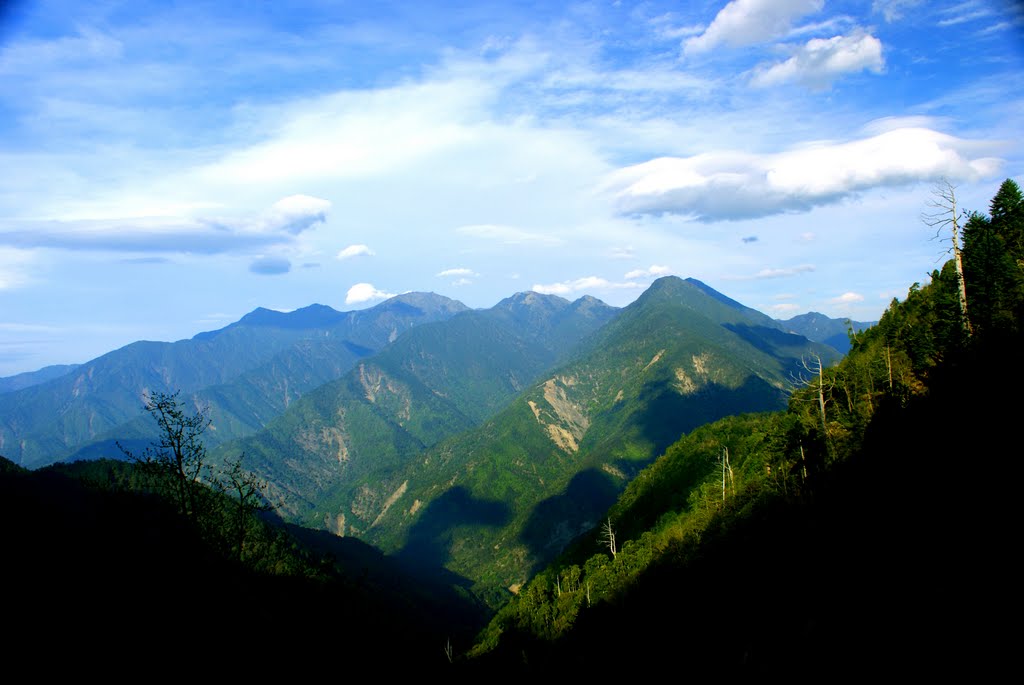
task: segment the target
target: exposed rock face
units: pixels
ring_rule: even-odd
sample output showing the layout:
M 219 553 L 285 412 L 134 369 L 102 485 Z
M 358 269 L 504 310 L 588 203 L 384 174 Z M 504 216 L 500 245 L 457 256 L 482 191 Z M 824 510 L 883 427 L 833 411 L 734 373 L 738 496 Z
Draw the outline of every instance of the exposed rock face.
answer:
M 544 382 L 543 395 L 547 408 L 531 400 L 527 401 L 537 421 L 541 424 L 554 444 L 567 453 L 578 452 L 579 444 L 590 425 L 590 420 L 584 409 L 569 398 L 566 390 L 577 383 L 576 377 L 559 376 Z

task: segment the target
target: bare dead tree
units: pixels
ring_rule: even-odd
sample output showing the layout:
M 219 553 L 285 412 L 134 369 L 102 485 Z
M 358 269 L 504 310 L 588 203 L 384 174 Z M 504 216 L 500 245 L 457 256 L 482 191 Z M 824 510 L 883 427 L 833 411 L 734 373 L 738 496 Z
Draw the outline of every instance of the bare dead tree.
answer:
M 615 533 L 609 518 L 606 523 L 602 525 L 600 541 L 610 549 L 613 559 L 616 557 L 617 553 Z
M 825 379 L 824 372 L 824 365 L 820 356 L 816 354 L 801 358 L 800 365 L 802 369 L 801 373 L 793 378 L 794 385 L 810 388 L 814 393 L 814 399 L 817 403 L 823 431 L 827 434 L 827 426 L 826 405 L 828 401 L 827 393 L 830 394 L 834 386 L 834 382 Z
M 800 364 L 803 371 L 797 376 L 793 377 L 793 384 L 811 389 L 813 393 L 811 401 L 816 402 L 826 448 L 831 456 L 832 450 L 828 427 L 826 407 L 835 384 L 834 380 L 824 377 L 824 365 L 820 356 L 814 353 L 809 357 L 803 357 Z
M 734 488 L 733 471 L 729 459 L 728 447 L 723 447 L 719 460 L 722 470 L 722 500 L 725 501 L 727 492 L 727 481 L 729 491 L 734 495 Z
M 949 229 L 951 236 L 951 251 L 953 255 L 958 282 L 959 302 L 963 326 L 969 337 L 973 332 L 968 313 L 966 288 L 964 279 L 960 244 L 962 236 L 962 230 L 960 226 L 960 218 L 964 215 L 963 210 L 957 207 L 956 186 L 952 185 L 947 179 L 943 178 L 934 187 L 932 193 L 933 199 L 927 203 L 934 211 L 922 213 L 922 222 L 936 230 L 935 239 L 939 239 L 943 231 Z

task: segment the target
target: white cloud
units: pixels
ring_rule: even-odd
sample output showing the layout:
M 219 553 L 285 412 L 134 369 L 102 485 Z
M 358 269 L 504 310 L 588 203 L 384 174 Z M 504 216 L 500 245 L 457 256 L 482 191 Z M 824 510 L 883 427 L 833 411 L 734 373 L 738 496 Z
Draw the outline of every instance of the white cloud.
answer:
M 346 247 L 337 253 L 336 259 L 342 260 L 362 256 L 374 256 L 376 253 L 365 244 L 354 244 Z
M 635 249 L 631 246 L 627 246 L 625 247 L 615 247 L 610 250 L 609 256 L 615 259 L 631 259 L 635 258 Z
M 904 16 L 904 13 L 920 4 L 922 0 L 875 0 L 872 4 L 872 11 L 875 13 L 881 13 L 887 22 L 891 23 L 900 19 Z
M 815 266 L 808 264 L 785 268 L 770 268 L 762 269 L 751 277 L 755 279 L 768 279 L 794 276 L 803 273 L 807 273 L 815 271 Z
M 35 261 L 35 253 L 31 251 L 10 248 L 0 247 L 0 291 L 16 288 L 28 284 L 31 280 L 28 270 L 29 265 Z
M 621 169 L 608 176 L 601 189 L 610 194 L 621 214 L 678 214 L 706 222 L 762 217 L 780 213 L 809 211 L 812 207 L 836 203 L 864 190 L 947 178 L 972 181 L 997 175 L 1003 161 L 980 155 L 994 144 L 961 139 L 925 128 L 904 128 L 845 143 L 827 142 L 806 145 L 778 153 L 713 152 L 687 157 L 664 157 Z
M 947 15 L 947 18 L 937 22 L 937 26 L 944 27 L 952 26 L 987 17 L 993 14 L 992 8 L 975 0 L 968 0 L 968 1 L 942 9 L 941 13 Z
M 0 223 L 0 243 L 17 247 L 47 247 L 67 249 L 148 252 L 188 252 L 211 254 L 250 249 L 260 246 L 292 243 L 298 234 L 323 221 L 331 205 L 329 201 L 303 195 L 285 197 L 257 216 L 124 216 L 115 218 L 37 221 L 17 221 Z
M 107 62 L 115 60 L 122 56 L 124 46 L 119 40 L 88 27 L 77 29 L 77 35 L 45 40 L 23 40 L 6 45 L 0 53 L 0 74 L 15 73 L 21 70 L 30 70 L 34 72 L 53 69 L 62 66 L 79 67 L 85 62 Z
M 769 311 L 776 314 L 788 314 L 797 311 L 801 309 L 800 305 L 792 303 L 780 303 L 768 307 Z
M 330 178 L 368 177 L 399 169 L 427 156 L 474 138 L 467 117 L 476 113 L 495 88 L 482 81 L 451 78 L 383 89 L 344 91 L 297 102 L 280 112 L 269 111 L 261 115 L 267 120 L 259 124 L 273 131 L 267 140 L 236 151 L 197 172 L 199 178 L 212 180 L 227 178 L 239 183 L 258 184 Z
M 557 237 L 523 230 L 516 227 L 488 224 L 462 226 L 456 229 L 458 233 L 486 239 L 494 240 L 508 245 L 531 244 L 554 246 L 564 244 L 564 240 Z
M 640 284 L 633 282 L 611 282 L 603 278 L 590 276 L 568 281 L 549 284 L 536 284 L 532 287 L 533 291 L 544 294 L 566 295 L 578 292 L 594 290 L 632 289 L 644 287 Z
M 475 273 L 472 269 L 459 267 L 461 268 L 453 268 L 444 270 L 435 275 L 438 277 L 463 276 L 479 276 L 479 274 Z
M 293 195 L 284 198 L 275 203 L 251 228 L 261 232 L 285 232 L 292 235 L 296 235 L 316 224 L 326 221 L 326 215 L 331 206 L 331 201 L 306 195 Z
M 837 36 L 827 39 L 812 39 L 802 46 L 787 60 L 756 70 L 750 82 L 755 87 L 769 87 L 792 81 L 815 87 L 824 87 L 843 74 L 860 72 L 865 70 L 880 74 L 884 67 L 881 41 L 868 34 L 846 36 Z
M 790 29 L 794 21 L 806 15 L 820 11 L 823 6 L 823 0 L 733 0 L 720 11 L 705 32 L 684 42 L 684 52 L 688 54 L 702 53 L 723 43 L 735 47 L 757 44 L 784 36 Z
M 625 279 L 630 280 L 640 278 L 665 276 L 672 273 L 672 269 L 667 266 L 653 265 L 647 269 L 639 269 L 630 271 L 624 275 Z
M 829 303 L 834 304 L 850 304 L 864 301 L 864 296 L 854 292 L 847 292 L 829 300 Z
M 465 278 L 460 278 L 454 281 L 450 284 L 453 286 L 459 287 L 472 284 L 472 280 Z
M 346 304 L 353 304 L 366 302 L 370 301 L 387 299 L 396 296 L 392 293 L 388 293 L 377 289 L 370 283 L 357 283 L 350 287 L 347 292 L 345 300 Z
M 920 115 L 910 115 L 906 116 L 891 116 L 874 119 L 861 127 L 861 132 L 872 136 L 903 128 L 918 128 L 939 129 L 944 127 L 950 123 L 948 119 L 940 117 Z

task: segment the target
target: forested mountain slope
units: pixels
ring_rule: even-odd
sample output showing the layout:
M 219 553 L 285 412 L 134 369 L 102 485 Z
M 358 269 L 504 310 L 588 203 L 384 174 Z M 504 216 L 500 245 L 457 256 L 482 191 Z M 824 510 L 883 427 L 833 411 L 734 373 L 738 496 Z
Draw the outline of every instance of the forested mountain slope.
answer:
M 300 395 L 349 369 L 357 360 L 381 348 L 412 326 L 449 317 L 467 307 L 438 295 L 413 293 L 399 296 L 364 311 L 340 312 L 318 304 L 288 313 L 258 309 L 228 327 L 174 343 L 137 342 L 97 358 L 53 380 L 0 395 L 0 454 L 31 468 L 77 455 L 93 457 L 118 455 L 114 440 L 147 442 L 152 436 L 141 409 L 146 393 L 180 391 L 190 398 L 196 408 L 208 407 L 224 439 L 256 429 Z
M 469 670 L 606 676 L 632 673 L 638 660 L 651 669 L 670 665 L 693 675 L 782 677 L 815 682 L 889 674 L 910 677 L 991 677 L 1009 649 L 1000 629 L 986 618 L 991 607 L 1002 605 L 1008 583 L 1013 497 L 1001 483 L 984 484 L 982 463 L 1016 443 L 1017 405 L 997 399 L 1024 381 L 1020 364 L 993 365 L 992 360 L 1009 359 L 1024 345 L 1024 203 L 1015 182 L 1006 181 L 992 202 L 990 216 L 970 214 L 963 234 L 963 281 L 952 259 L 924 286 L 914 285 L 903 302 L 894 301 L 877 325 L 857 336 L 849 356 L 793 394 L 786 412 L 728 418 L 697 429 L 677 442 L 632 482 L 602 522 L 535 578 L 497 615 L 463 663 Z
M 640 298 L 580 345 L 571 361 L 543 377 L 482 426 L 442 442 L 397 470 L 377 474 L 364 485 L 380 494 L 358 513 L 364 538 L 404 557 L 447 566 L 499 603 L 506 588 L 515 588 L 580 532 L 592 526 L 633 474 L 683 433 L 724 415 L 784 407 L 792 376 L 800 367 L 801 359 L 815 355 L 828 361 L 835 351 L 783 331 L 767 317 L 735 303 L 699 283 L 670 277 L 656 281 Z M 341 501 L 341 512 L 349 517 L 354 501 Z
M 253 437 L 223 446 L 214 456 L 222 459 L 244 451 L 252 467 L 270 482 L 291 519 L 343 534 L 357 534 L 369 528 L 394 491 L 382 486 L 425 449 L 448 437 L 478 425 L 559 360 L 583 338 L 613 318 L 618 311 L 589 296 L 572 303 L 556 296 L 523 293 L 504 300 L 491 309 L 463 312 L 447 321 L 417 327 L 374 356 L 362 361 L 344 377 L 316 389 Z

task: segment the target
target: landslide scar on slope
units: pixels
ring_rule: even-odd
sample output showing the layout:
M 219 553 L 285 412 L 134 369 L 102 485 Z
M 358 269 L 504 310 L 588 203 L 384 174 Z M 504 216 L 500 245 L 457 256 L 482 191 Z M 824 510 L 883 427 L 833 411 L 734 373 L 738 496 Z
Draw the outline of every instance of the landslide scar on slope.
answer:
M 577 379 L 570 377 L 558 377 L 547 380 L 543 387 L 544 400 L 552 411 L 543 410 L 536 402 L 527 401 L 536 419 L 544 428 L 552 442 L 561 450 L 571 453 L 578 451 L 580 441 L 590 425 L 590 421 L 578 405 L 574 404 L 566 395 L 565 388 L 575 385 Z
M 660 350 L 642 370 L 642 372 L 645 371 L 660 360 L 666 351 L 665 349 Z
M 404 495 L 407 490 L 408 484 L 408 479 L 400 485 L 398 489 L 387 498 L 384 503 L 381 511 L 370 526 L 371 528 L 376 526 L 383 518 L 394 503 Z

